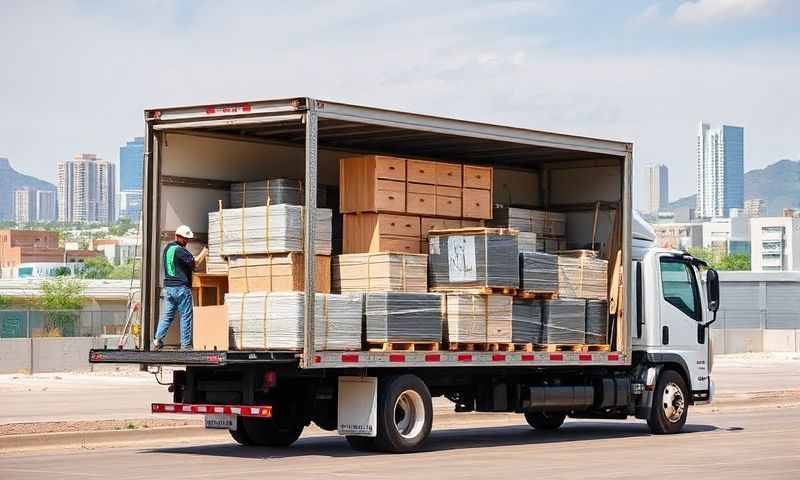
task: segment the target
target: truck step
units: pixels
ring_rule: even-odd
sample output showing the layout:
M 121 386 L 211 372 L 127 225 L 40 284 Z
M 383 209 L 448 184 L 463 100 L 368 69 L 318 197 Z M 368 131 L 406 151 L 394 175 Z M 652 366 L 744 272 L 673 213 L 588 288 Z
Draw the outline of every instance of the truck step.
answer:
M 368 347 L 369 351 L 377 352 L 400 351 L 405 351 L 409 352 L 418 351 L 438 351 L 440 346 L 440 342 L 368 342 Z

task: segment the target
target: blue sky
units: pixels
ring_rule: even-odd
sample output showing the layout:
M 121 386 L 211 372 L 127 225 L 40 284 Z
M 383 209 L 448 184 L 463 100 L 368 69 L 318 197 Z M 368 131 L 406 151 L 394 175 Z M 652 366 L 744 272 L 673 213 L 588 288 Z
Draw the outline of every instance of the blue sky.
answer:
M 177 1 L 96 2 L 92 1 L 0 2 L 0 56 L 7 71 L 0 79 L 0 156 L 7 156 L 18 170 L 53 181 L 56 161 L 80 152 L 94 152 L 116 161 L 118 146 L 141 132 L 144 107 L 304 95 L 549 130 L 634 141 L 639 175 L 650 162 L 666 163 L 671 169 L 671 198 L 693 193 L 695 134 L 699 120 L 745 126 L 745 169 L 759 168 L 780 158 L 800 158 L 800 92 L 797 87 L 800 76 L 800 3 L 792 0 L 538 1 L 482 2 L 458 1 L 329 1 L 325 2 Z

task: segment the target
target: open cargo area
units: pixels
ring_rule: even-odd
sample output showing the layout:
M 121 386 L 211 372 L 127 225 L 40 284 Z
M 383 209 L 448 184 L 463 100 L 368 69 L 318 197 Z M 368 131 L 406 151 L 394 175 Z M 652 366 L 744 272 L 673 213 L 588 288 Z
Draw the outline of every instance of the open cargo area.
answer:
M 177 353 L 148 351 L 161 310 L 161 251 L 179 225 L 190 225 L 197 237 L 190 250 L 209 244 L 210 259 L 194 280 L 196 319 L 224 324 L 218 328 L 195 328 L 194 347 L 215 352 L 210 363 L 224 362 L 230 350 L 293 352 L 304 367 L 385 365 L 390 357 L 422 366 L 460 362 L 459 352 L 470 352 L 468 362 L 517 364 L 597 361 L 618 364 L 631 361 L 621 267 L 629 254 L 631 144 L 476 123 L 299 98 L 284 100 L 147 111 L 148 151 L 145 157 L 143 324 L 141 363 L 159 363 L 168 354 L 173 362 Z M 385 292 L 382 332 L 407 332 L 399 337 L 376 338 L 362 321 L 362 341 L 327 342 L 324 338 L 341 336 L 326 319 L 341 309 L 339 299 L 328 294 L 362 295 L 363 319 L 371 318 L 364 292 Z M 548 303 L 561 297 L 611 302 L 591 309 L 592 319 L 569 318 L 569 328 L 546 323 L 567 317 L 549 314 Z M 440 292 L 440 318 L 431 318 L 430 306 L 418 317 L 404 305 L 426 290 Z M 290 330 L 269 338 L 271 317 Z M 178 322 L 173 322 L 166 344 L 177 346 Z M 441 321 L 441 335 L 431 335 L 431 321 Z M 575 335 L 554 335 L 547 332 L 572 330 L 583 321 Z M 428 256 L 427 286 L 419 258 Z M 536 252 L 544 262 L 531 263 L 525 252 Z M 206 363 L 194 352 L 186 363 Z M 417 319 L 425 334 L 411 334 Z M 499 302 L 504 308 L 490 313 L 489 306 Z M 198 338 L 198 332 L 210 332 L 217 337 Z M 288 291 L 306 293 L 299 296 L 276 295 Z M 397 304 L 402 311 L 393 312 L 385 306 Z M 560 339 L 564 345 L 552 345 L 548 339 Z M 235 311 L 218 305 L 235 303 Z M 352 329 L 352 321 L 337 324 Z

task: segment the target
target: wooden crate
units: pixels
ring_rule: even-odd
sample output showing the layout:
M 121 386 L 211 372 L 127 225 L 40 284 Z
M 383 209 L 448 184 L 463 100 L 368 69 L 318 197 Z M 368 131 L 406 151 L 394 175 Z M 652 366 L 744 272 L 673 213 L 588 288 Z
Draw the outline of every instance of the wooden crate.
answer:
M 374 155 L 367 155 L 340 159 L 340 186 L 348 186 L 340 189 L 340 213 L 384 211 L 402 213 L 406 212 L 406 160 L 402 158 Z
M 192 276 L 192 284 L 193 302 L 195 306 L 205 306 L 220 305 L 224 303 L 224 296 L 228 291 L 229 287 L 227 274 L 194 273 Z
M 304 256 L 301 252 L 288 254 L 259 255 L 239 257 L 230 257 L 229 264 L 228 285 L 231 293 L 264 292 L 279 292 L 304 291 Z M 315 291 L 322 293 L 329 293 L 331 288 L 331 257 L 319 255 L 316 257 L 315 280 Z
M 448 293 L 445 300 L 447 340 L 452 343 L 484 343 L 491 342 L 512 343 L 512 305 L 513 297 L 505 295 L 493 295 Z
M 359 214 L 344 214 L 343 219 L 343 253 L 366 253 L 383 252 L 420 253 L 420 218 L 415 216 L 371 213 L 363 213 Z

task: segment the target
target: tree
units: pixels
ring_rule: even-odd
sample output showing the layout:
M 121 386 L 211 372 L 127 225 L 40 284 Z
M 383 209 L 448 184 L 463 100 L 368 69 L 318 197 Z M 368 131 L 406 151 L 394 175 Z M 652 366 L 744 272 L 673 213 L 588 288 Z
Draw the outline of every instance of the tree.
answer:
M 127 218 L 122 218 L 117 221 L 117 223 L 109 227 L 109 233 L 115 236 L 124 236 L 133 226 L 131 220 Z
M 126 264 L 114 267 L 113 271 L 109 274 L 108 279 L 120 279 L 129 280 L 133 277 L 135 279 L 139 279 L 141 274 L 141 268 L 140 261 L 130 261 Z
M 81 274 L 81 278 L 94 279 L 107 279 L 114 269 L 114 266 L 110 264 L 104 255 L 99 255 L 99 256 L 88 258 L 84 261 L 84 267 Z
M 69 267 L 65 266 L 61 266 L 56 268 L 53 270 L 53 276 L 55 277 L 59 277 L 70 276 L 72 272 Z
M 749 271 L 751 268 L 750 257 L 745 254 L 732 254 L 724 253 L 716 254 L 709 249 L 700 247 L 688 249 L 689 254 L 696 258 L 706 261 L 710 267 L 720 271 Z
M 11 300 L 9 297 L 0 295 L 0 309 L 6 309 L 10 307 L 11 305 Z
M 79 315 L 79 311 L 87 299 L 83 296 L 84 287 L 79 280 L 65 277 L 57 277 L 51 280 L 43 281 L 40 286 L 42 294 L 36 301 L 36 307 L 48 311 L 46 316 L 45 331 L 48 336 L 74 336 L 75 328 Z

